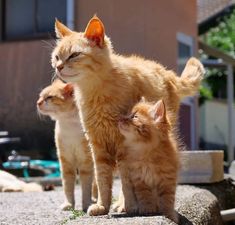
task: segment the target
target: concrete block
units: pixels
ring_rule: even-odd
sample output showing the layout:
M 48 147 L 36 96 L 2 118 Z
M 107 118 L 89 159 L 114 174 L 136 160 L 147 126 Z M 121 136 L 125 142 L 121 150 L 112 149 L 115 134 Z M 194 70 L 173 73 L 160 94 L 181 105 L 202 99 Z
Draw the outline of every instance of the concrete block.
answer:
M 223 160 L 224 156 L 223 151 L 218 150 L 212 151 L 204 150 L 206 151 L 184 151 L 180 152 L 180 157 L 181 167 L 180 169 L 178 182 L 184 184 L 210 183 L 213 183 L 221 181 L 224 179 L 223 162 Z

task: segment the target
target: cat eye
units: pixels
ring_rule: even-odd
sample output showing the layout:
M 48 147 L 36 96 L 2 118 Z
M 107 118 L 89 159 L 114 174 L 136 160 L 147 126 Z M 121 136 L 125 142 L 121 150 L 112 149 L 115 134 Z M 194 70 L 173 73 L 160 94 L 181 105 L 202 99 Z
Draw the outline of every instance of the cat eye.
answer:
M 138 112 L 134 112 L 131 116 L 131 119 L 135 119 L 138 118 L 137 113 Z
M 71 54 L 68 58 L 69 59 L 75 58 L 75 57 L 79 56 L 81 52 L 75 52 Z
M 49 101 L 47 100 L 52 99 L 52 96 L 49 96 L 45 98 L 45 101 Z
M 55 57 L 58 62 L 59 58 L 57 54 Z

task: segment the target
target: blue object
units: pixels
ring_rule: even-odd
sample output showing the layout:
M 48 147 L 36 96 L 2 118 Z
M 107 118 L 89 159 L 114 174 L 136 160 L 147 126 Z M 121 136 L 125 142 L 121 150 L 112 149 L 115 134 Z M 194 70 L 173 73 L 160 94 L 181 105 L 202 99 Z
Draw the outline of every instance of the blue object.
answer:
M 23 169 L 23 176 L 27 178 L 30 177 L 29 174 L 30 167 L 36 168 L 38 167 L 42 169 L 47 169 L 47 171 L 51 171 L 52 172 L 44 176 L 52 178 L 55 177 L 60 177 L 60 168 L 59 163 L 58 161 L 42 160 L 30 160 L 28 161 L 8 161 L 3 163 L 3 167 L 6 169 Z

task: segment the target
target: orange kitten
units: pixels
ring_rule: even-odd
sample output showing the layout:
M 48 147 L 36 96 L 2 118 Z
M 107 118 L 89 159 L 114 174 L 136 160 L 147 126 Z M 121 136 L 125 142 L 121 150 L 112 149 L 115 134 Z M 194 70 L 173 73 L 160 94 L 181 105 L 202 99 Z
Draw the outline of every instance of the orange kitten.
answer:
M 120 162 L 120 166 L 126 169 L 126 177 L 130 182 L 123 184 L 129 186 L 123 187 L 133 193 L 134 195 L 135 202 L 133 202 L 136 212 L 140 214 L 152 214 L 160 212 L 176 222 L 178 222 L 177 216 L 174 210 L 175 195 L 177 179 L 177 174 L 179 166 L 178 148 L 178 144 L 166 113 L 164 102 L 160 100 L 154 105 L 142 101 L 134 106 L 130 115 L 125 117 L 122 117 L 119 122 L 119 129 L 121 133 L 125 138 L 124 143 L 125 149 L 123 152 L 122 161 Z
M 55 141 L 57 149 L 57 153 L 61 167 L 63 188 L 65 195 L 65 201 L 61 206 L 62 210 L 67 210 L 75 206 L 74 190 L 75 186 L 77 171 L 78 170 L 80 177 L 82 192 L 82 207 L 85 211 L 91 203 L 91 194 L 93 175 L 93 164 L 91 154 L 88 145 L 81 127 L 77 108 L 74 101 L 73 94 L 73 88 L 71 84 L 65 84 L 59 80 L 55 80 L 53 84 L 43 89 L 37 102 L 37 106 L 38 110 L 41 114 L 49 116 L 56 121 L 55 128 Z
M 172 124 L 175 124 L 180 103 L 180 99 L 188 95 L 192 95 L 196 93 L 203 77 L 204 71 L 202 64 L 195 58 L 189 60 L 181 77 L 179 77 L 172 71 L 166 69 L 158 63 L 135 56 L 125 57 L 114 53 L 112 47 L 111 42 L 105 34 L 105 29 L 103 24 L 98 17 L 95 16 L 90 20 L 84 33 L 79 33 L 72 31 L 57 20 L 55 24 L 56 34 L 59 39 L 55 48 L 52 54 L 52 65 L 56 70 L 57 75 L 66 81 L 74 83 L 76 104 L 77 103 L 81 120 L 83 128 L 88 137 L 94 161 L 95 172 L 98 188 L 98 203 L 90 206 L 88 210 L 88 215 L 100 215 L 108 213 L 111 202 L 112 180 L 112 173 L 117 160 L 121 160 L 119 153 L 122 148 L 123 137 L 120 133 L 117 126 L 117 121 L 120 114 L 125 114 L 136 103 L 140 100 L 140 96 L 144 96 L 149 101 L 156 101 L 163 98 L 166 103 L 168 116 Z M 124 171 L 120 167 L 119 169 L 121 176 Z M 132 200 L 126 199 L 126 203 Z

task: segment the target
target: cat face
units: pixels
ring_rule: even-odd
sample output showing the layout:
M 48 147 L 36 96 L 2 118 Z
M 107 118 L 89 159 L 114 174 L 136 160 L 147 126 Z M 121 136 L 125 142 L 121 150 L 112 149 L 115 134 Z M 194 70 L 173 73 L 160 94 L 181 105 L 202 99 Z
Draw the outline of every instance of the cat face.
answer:
M 163 135 L 167 133 L 167 130 L 169 126 L 166 116 L 166 111 L 164 103 L 161 99 L 154 105 L 147 103 L 142 101 L 134 106 L 130 115 L 122 117 L 119 121 L 118 126 L 121 133 L 126 139 L 132 142 L 150 142 L 154 139 L 162 138 Z
M 57 75 L 63 80 L 70 82 L 75 82 L 79 81 L 83 79 L 90 79 L 89 75 L 92 76 L 96 76 L 94 72 L 101 68 L 103 58 L 108 56 L 109 47 L 110 43 L 108 39 L 105 35 L 103 23 L 98 19 L 95 15 L 88 24 L 86 29 L 84 33 L 73 32 L 68 28 L 57 20 L 55 24 L 55 29 L 58 39 L 57 45 L 52 54 L 51 60 L 53 68 L 55 68 Z
M 49 116 L 53 119 L 56 120 L 62 117 L 64 117 L 69 116 L 72 111 L 73 113 L 76 108 L 73 98 L 73 88 L 71 84 L 66 84 L 60 81 L 61 80 L 55 80 L 52 85 L 48 86 L 42 90 L 39 96 L 39 98 L 37 102 L 37 109 L 40 114 Z

